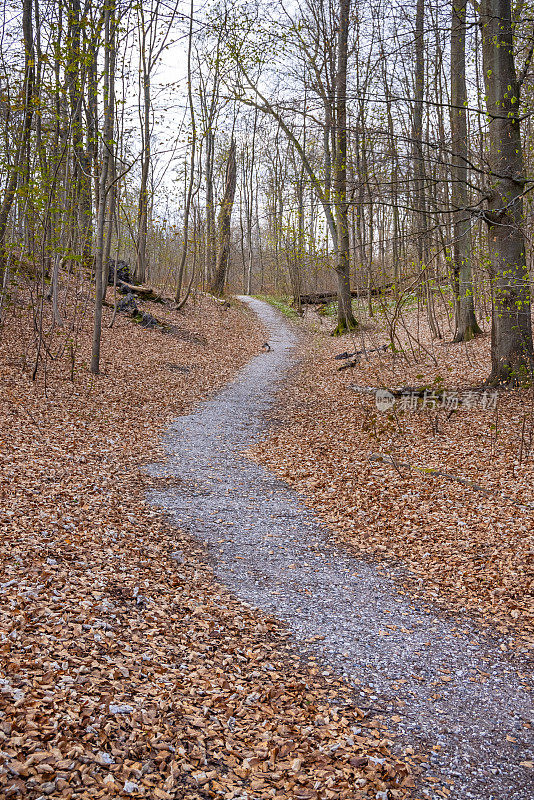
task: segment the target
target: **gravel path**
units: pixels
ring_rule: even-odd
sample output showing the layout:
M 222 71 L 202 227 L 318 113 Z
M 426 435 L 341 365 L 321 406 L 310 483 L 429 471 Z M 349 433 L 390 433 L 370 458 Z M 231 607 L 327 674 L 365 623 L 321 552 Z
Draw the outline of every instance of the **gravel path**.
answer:
M 446 620 L 438 611 L 419 608 L 397 593 L 391 580 L 379 574 L 373 566 L 346 555 L 334 545 L 330 534 L 287 486 L 242 454 L 266 429 L 264 416 L 275 400 L 278 385 L 295 361 L 295 336 L 279 314 L 267 304 L 244 297 L 269 331 L 272 350 L 255 357 L 215 399 L 201 404 L 193 414 L 176 419 L 165 439 L 169 463 L 151 467 L 152 475 L 177 475 L 185 486 L 153 493 L 152 502 L 167 510 L 176 522 L 208 547 L 216 574 L 240 599 L 288 623 L 300 650 L 320 655 L 323 664 L 373 690 L 371 695 L 355 684 L 355 704 L 385 715 L 399 742 L 424 749 L 430 760 L 423 767 L 451 790 L 450 797 L 483 800 L 532 800 L 534 771 L 521 763 L 532 759 L 532 704 L 519 676 L 527 667 L 505 656 L 498 642 L 463 620 Z M 419 792 L 437 798 L 446 796 L 429 789 Z

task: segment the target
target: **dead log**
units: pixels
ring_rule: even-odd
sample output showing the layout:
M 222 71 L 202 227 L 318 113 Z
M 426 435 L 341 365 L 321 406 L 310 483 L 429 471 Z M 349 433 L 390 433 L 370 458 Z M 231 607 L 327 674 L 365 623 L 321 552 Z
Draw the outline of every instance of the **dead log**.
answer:
M 205 297 L 211 301 L 215 302 L 220 305 L 224 308 L 230 308 L 231 306 L 229 299 L 218 297 L 211 293 L 203 291 L 199 291 L 198 294 Z
M 146 285 L 136 285 L 123 281 L 117 281 L 117 288 L 122 292 L 127 294 L 131 293 L 139 295 L 144 300 L 161 303 L 165 302 L 164 298 L 156 292 L 153 288 Z
M 364 354 L 367 358 L 367 354 L 377 352 L 386 352 L 389 348 L 388 344 L 375 348 L 367 348 L 355 351 L 351 353 L 345 352 L 341 354 L 334 356 L 335 360 L 349 359 L 355 357 L 354 359 L 338 367 L 338 371 L 342 371 L 359 365 L 359 357 Z
M 387 392 L 395 398 L 399 398 L 407 395 L 411 395 L 423 399 L 428 398 L 432 400 L 439 399 L 445 395 L 447 395 L 452 391 L 449 389 L 442 389 L 434 387 L 424 386 L 419 388 L 407 386 L 390 388 L 382 387 L 373 387 L 361 386 L 354 384 L 350 384 L 345 388 L 360 394 L 371 394 L 375 395 L 379 392 Z M 467 390 L 470 392 L 478 392 L 482 393 L 487 389 L 483 386 L 481 387 L 472 387 Z
M 300 305 L 321 305 L 333 302 L 337 302 L 338 296 L 336 292 L 314 292 L 300 295 Z M 394 282 L 378 287 L 371 288 L 371 296 L 378 296 L 392 290 L 394 286 Z M 357 288 L 350 291 L 353 298 L 368 297 L 368 288 Z M 297 299 L 293 297 L 292 305 L 297 305 Z
M 414 395 L 421 398 L 428 396 L 429 388 L 425 387 L 418 389 L 410 386 L 392 388 L 359 386 L 354 384 L 349 384 L 347 388 L 359 394 L 368 394 L 375 395 L 379 392 L 388 392 L 394 397 L 401 397 L 407 394 Z M 435 390 L 434 393 L 436 398 L 438 398 L 444 394 L 444 390 Z
M 366 348 L 352 352 L 352 353 L 345 352 L 341 354 L 334 356 L 334 360 L 340 360 L 349 358 L 353 356 L 365 354 L 372 352 L 379 352 L 388 350 L 389 345 L 385 344 L 385 345 L 375 348 Z

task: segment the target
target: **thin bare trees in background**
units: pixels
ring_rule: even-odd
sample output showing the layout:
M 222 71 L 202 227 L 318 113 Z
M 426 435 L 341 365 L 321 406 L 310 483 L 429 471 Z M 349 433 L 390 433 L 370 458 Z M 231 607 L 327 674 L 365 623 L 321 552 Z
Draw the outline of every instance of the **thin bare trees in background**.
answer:
M 453 0 L 451 19 L 451 45 L 450 68 L 451 102 L 450 113 L 451 149 L 451 200 L 453 219 L 452 263 L 453 269 L 453 283 L 455 294 L 455 332 L 454 339 L 458 342 L 468 340 L 481 333 L 475 317 L 472 272 L 472 250 L 471 231 L 472 221 L 469 209 L 468 168 L 468 138 L 466 105 L 468 101 L 466 83 L 466 16 L 467 0 Z
M 135 4 L 138 20 L 138 29 L 139 41 L 138 45 L 139 59 L 139 121 L 141 137 L 141 171 L 138 200 L 136 250 L 136 277 L 142 284 L 147 278 L 147 247 L 148 223 L 151 195 L 149 188 L 150 171 L 152 167 L 151 154 L 153 119 L 152 94 L 152 78 L 161 56 L 168 45 L 173 28 L 173 23 L 178 10 L 178 0 L 164 9 L 161 0 L 143 1 Z M 167 12 L 162 19 L 163 9 Z
M 35 306 L 31 374 L 66 350 L 73 352 L 71 373 L 76 373 L 74 321 L 66 308 L 95 309 L 93 371 L 98 371 L 98 333 L 110 270 L 116 271 L 111 252 L 130 262 L 136 280 L 168 288 L 179 306 L 198 290 L 292 294 L 296 307 L 307 294 L 321 292 L 337 296 L 337 334 L 353 328 L 359 315 L 414 302 L 434 335 L 464 343 L 491 325 L 493 342 L 492 382 L 517 382 L 531 375 L 530 288 L 531 237 L 534 230 L 530 193 L 532 182 L 522 156 L 533 148 L 531 119 L 533 30 L 525 5 L 493 0 L 474 5 L 461 0 L 439 5 L 432 0 L 374 0 L 370 5 L 341 0 L 304 0 L 297 4 L 213 1 L 204 8 L 159 0 L 102 0 L 98 2 L 23 0 L 22 16 L 6 17 L 2 52 L 0 238 L 3 314 L 14 291 L 25 284 Z
M 150 83 L 175 32 L 178 4 L 134 4 L 127 0 L 100 0 L 94 3 L 82 3 L 78 0 L 60 0 L 56 3 L 25 0 L 22 16 L 5 14 L 2 42 L 2 78 L 0 158 L 3 167 L 0 191 L 1 303 L 4 313 L 13 306 L 11 298 L 21 291 L 28 292 L 32 308 L 33 329 L 27 332 L 29 373 L 35 378 L 40 370 L 69 353 L 71 378 L 76 372 L 78 330 L 88 309 L 94 309 L 93 346 L 90 370 L 98 374 L 102 311 L 110 267 L 110 253 L 134 249 L 133 265 L 146 272 L 148 239 L 155 239 L 149 212 L 152 202 L 150 182 L 159 154 L 152 152 L 153 109 Z M 133 111 L 140 97 L 140 124 L 132 125 Z M 141 64 L 140 81 L 131 67 L 136 54 Z
M 16 198 L 17 190 L 21 190 L 25 181 L 29 178 L 28 148 L 29 144 L 34 111 L 33 100 L 35 89 L 35 56 L 32 9 L 32 0 L 23 0 L 22 25 L 24 48 L 24 65 L 22 89 L 22 122 L 19 129 L 15 128 L 13 139 L 13 146 L 4 154 L 6 182 L 3 188 L 3 194 L 0 209 L 0 276 L 5 289 L 8 281 L 8 261 L 5 249 L 6 237 L 10 215 Z
M 367 8 L 310 0 L 290 12 L 286 7 L 277 12 L 284 21 L 283 36 L 272 23 L 273 13 L 258 5 L 259 34 L 252 24 L 233 20 L 233 37 L 248 44 L 230 47 L 235 60 L 234 94 L 241 103 L 256 108 L 276 125 L 275 143 L 280 130 L 286 137 L 286 147 L 299 156 L 306 175 L 308 206 L 313 195 L 324 210 L 325 229 L 331 232 L 333 251 L 329 266 L 338 278 L 339 332 L 352 325 L 351 280 L 360 292 L 366 287 L 370 314 L 372 291 L 392 289 L 401 298 L 403 285 L 413 284 L 435 338 L 443 336 L 436 304 L 449 311 L 451 334 L 456 342 L 467 341 L 481 332 L 475 313 L 477 291 L 483 310 L 489 293 L 493 295 L 493 353 L 492 382 L 519 380 L 531 373 L 530 280 L 526 267 L 525 219 L 522 204 L 527 179 L 523 167 L 519 99 L 521 83 L 530 80 L 532 29 L 507 2 L 482 3 L 475 11 L 462 0 L 441 8 L 423 0 L 413 0 L 413 18 L 401 4 L 377 2 Z M 277 178 L 278 205 L 290 220 L 291 191 Z M 518 80 L 513 67 L 519 41 L 524 68 Z M 302 259 L 299 267 L 304 287 L 312 279 Z M 265 58 L 266 40 L 272 48 L 276 67 Z M 489 248 L 484 244 L 483 224 L 489 227 Z M 476 46 L 477 30 L 482 31 L 482 53 Z M 336 40 L 337 60 L 333 68 L 332 42 Z M 395 69 L 390 66 L 388 47 L 394 51 Z M 293 285 L 293 262 L 287 279 Z M 275 251 L 280 247 L 280 234 L 274 243 Z M 285 47 L 276 51 L 278 37 Z M 476 263 L 477 285 L 472 274 Z

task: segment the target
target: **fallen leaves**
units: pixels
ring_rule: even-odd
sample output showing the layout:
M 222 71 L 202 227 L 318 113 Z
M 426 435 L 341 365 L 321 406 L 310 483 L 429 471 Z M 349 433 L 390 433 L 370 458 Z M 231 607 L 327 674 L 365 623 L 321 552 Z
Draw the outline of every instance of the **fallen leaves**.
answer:
M 215 581 L 199 546 L 145 503 L 145 493 L 165 481 L 148 476 L 144 465 L 161 457 L 156 444 L 163 426 L 224 383 L 258 349 L 264 337 L 249 313 L 203 300 L 179 315 L 158 306 L 158 315 L 183 332 L 179 337 L 143 329 L 122 317 L 103 333 L 103 375 L 95 380 L 83 369 L 73 384 L 63 379 L 64 363 L 54 361 L 46 378 L 34 385 L 17 369 L 19 346 L 17 319 L 2 330 L 1 357 L 3 385 L 0 475 L 2 539 L 0 543 L 0 649 L 2 668 L 0 683 L 0 794 L 5 797 L 113 798 L 236 798 L 253 793 L 255 798 L 374 798 L 379 791 L 396 799 L 410 794 L 410 768 L 392 756 L 378 726 L 354 705 L 350 688 L 303 665 L 279 623 L 252 612 Z M 88 321 L 80 336 L 83 360 L 88 358 L 90 327 Z
M 371 386 L 436 385 L 453 389 L 481 384 L 487 373 L 489 340 L 486 336 L 462 346 L 433 341 L 421 318 L 414 315 L 406 323 L 415 342 L 419 336 L 424 346 L 408 360 L 378 351 L 361 360 L 348 379 L 336 371 L 333 357 L 343 346 L 322 334 L 302 337 L 308 343 L 299 375 L 283 390 L 275 429 L 254 452 L 262 463 L 295 487 L 338 535 L 338 540 L 357 555 L 380 561 L 411 595 L 476 615 L 480 622 L 496 624 L 500 633 L 510 637 L 503 649 L 531 644 L 534 627 L 534 545 L 531 503 L 534 480 L 533 453 L 529 453 L 534 423 L 530 391 L 518 390 L 500 394 L 496 413 L 478 407 L 462 408 L 452 415 L 435 409 L 394 410 L 387 414 L 377 411 L 374 396 L 347 391 L 348 382 Z M 353 349 L 365 335 L 367 348 L 388 341 L 384 325 L 368 319 L 361 335 L 354 336 Z M 430 468 L 460 477 L 465 485 L 428 472 Z M 492 491 L 485 493 L 470 488 L 471 482 Z M 417 470 L 404 467 L 415 463 Z

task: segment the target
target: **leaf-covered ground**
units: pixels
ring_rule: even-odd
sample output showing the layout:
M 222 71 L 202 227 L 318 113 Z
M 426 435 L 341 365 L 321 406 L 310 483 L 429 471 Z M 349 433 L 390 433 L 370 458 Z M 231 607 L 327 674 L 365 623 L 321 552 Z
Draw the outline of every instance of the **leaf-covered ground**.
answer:
M 31 324 L 23 307 L 2 328 L 0 346 L 1 395 L 0 508 L 0 656 L 0 796 L 8 798 L 89 798 L 121 796 L 156 798 L 387 798 L 405 797 L 413 784 L 408 767 L 392 758 L 386 733 L 355 706 L 349 689 L 318 666 L 301 664 L 282 626 L 247 609 L 215 582 L 199 548 L 145 503 L 145 492 L 155 484 L 141 468 L 158 457 L 157 440 L 164 425 L 223 384 L 258 349 L 263 337 L 253 316 L 242 310 L 203 300 L 180 314 L 147 304 L 153 314 L 177 326 L 173 335 L 143 329 L 119 314 L 113 331 L 104 328 L 102 376 L 92 379 L 87 370 L 90 334 L 88 317 L 78 332 L 81 351 L 74 384 L 68 380 L 68 348 L 33 384 L 22 367 Z
M 305 495 L 309 504 L 334 528 L 343 544 L 358 553 L 404 569 L 406 589 L 454 611 L 467 610 L 483 623 L 497 624 L 500 633 L 509 634 L 510 648 L 528 646 L 534 630 L 534 607 L 532 602 L 534 547 L 533 390 L 500 391 L 496 409 L 490 392 L 468 393 L 482 385 L 489 372 L 489 339 L 487 335 L 467 344 L 451 344 L 452 335 L 442 320 L 443 340 L 432 339 L 423 317 L 414 312 L 402 319 L 396 344 L 404 348 L 406 355 L 368 351 L 388 343 L 386 323 L 367 319 L 359 333 L 334 340 L 327 333 L 333 326 L 331 320 L 319 322 L 318 316 L 310 313 L 306 330 L 315 329 L 311 345 L 308 334 L 303 337 L 301 371 L 282 393 L 278 425 L 256 452 L 261 461 Z M 381 387 L 428 387 L 429 395 L 424 407 L 404 407 L 402 400 L 386 411 L 378 411 L 374 396 L 351 391 L 350 385 Z M 339 372 L 333 355 L 364 349 L 357 366 Z M 473 482 L 487 491 L 478 490 L 443 476 L 430 476 L 428 467 Z M 446 389 L 449 406 L 444 408 L 439 397 Z M 461 403 L 455 408 L 455 391 Z

